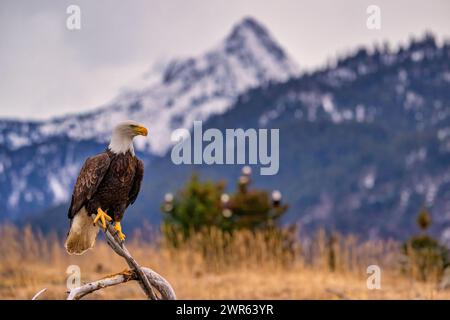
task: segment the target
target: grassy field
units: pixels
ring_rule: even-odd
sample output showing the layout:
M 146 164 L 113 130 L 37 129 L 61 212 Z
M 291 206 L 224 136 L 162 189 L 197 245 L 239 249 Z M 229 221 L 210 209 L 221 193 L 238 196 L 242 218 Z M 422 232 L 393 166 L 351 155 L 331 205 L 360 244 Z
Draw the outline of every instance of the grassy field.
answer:
M 224 239 L 220 233 L 200 234 L 180 248 L 172 249 L 160 241 L 151 244 L 142 236 L 154 232 L 150 230 L 140 230 L 127 245 L 130 251 L 140 264 L 151 268 L 161 274 L 172 284 L 179 299 L 450 299 L 450 290 L 438 290 L 436 278 L 425 282 L 416 280 L 413 268 L 407 273 L 401 272 L 400 264 L 402 260 L 398 244 L 391 241 L 363 242 L 352 236 L 337 236 L 331 245 L 323 231 L 301 245 L 295 244 L 289 254 L 280 249 L 277 240 L 267 240 L 267 234 L 240 232 L 236 237 Z M 0 299 L 29 299 L 41 289 L 48 288 L 40 299 L 64 299 L 66 295 L 67 268 L 71 265 L 80 266 L 82 283 L 99 279 L 107 275 L 126 269 L 126 264 L 102 240 L 101 233 L 94 249 L 82 256 L 70 256 L 65 253 L 62 240 L 53 235 L 45 236 L 32 232 L 30 228 L 19 229 L 5 224 L 0 229 Z M 133 282 L 98 291 L 84 299 L 144 299 L 139 285 Z M 366 268 L 373 263 L 381 267 L 381 290 L 368 290 L 366 283 L 367 277 Z M 227 245 L 222 245 L 219 241 L 225 241 Z

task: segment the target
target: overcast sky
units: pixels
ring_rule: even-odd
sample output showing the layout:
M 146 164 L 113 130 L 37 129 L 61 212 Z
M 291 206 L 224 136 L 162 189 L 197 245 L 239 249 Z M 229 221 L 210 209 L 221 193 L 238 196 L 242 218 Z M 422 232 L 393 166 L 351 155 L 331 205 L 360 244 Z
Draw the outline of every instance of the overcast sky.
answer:
M 433 31 L 440 39 L 450 39 L 450 0 L 411 1 L 351 0 L 331 1 L 315 0 L 311 1 L 287 0 L 178 0 L 84 0 L 45 0 L 35 1 L 13 0 L 0 0 L 0 117 L 17 118 L 46 118 L 58 115 L 92 109 L 110 101 L 119 91 L 159 64 L 172 58 L 189 56 L 201 53 L 215 45 L 226 36 L 234 24 L 246 16 L 252 16 L 264 24 L 303 70 L 319 67 L 337 54 L 342 55 L 360 45 L 369 45 L 386 40 L 393 44 L 406 43 L 410 36 L 420 36 L 427 30 Z M 368 30 L 366 26 L 366 9 L 371 3 L 381 7 L 381 30 Z M 81 30 L 70 31 L 66 28 L 67 8 L 71 3 L 81 7 Z

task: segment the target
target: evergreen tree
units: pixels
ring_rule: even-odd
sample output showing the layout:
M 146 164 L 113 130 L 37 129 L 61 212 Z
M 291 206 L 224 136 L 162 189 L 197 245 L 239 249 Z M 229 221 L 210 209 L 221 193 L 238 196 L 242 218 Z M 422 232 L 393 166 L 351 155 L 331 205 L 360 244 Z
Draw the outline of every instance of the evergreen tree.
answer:
M 161 208 L 164 214 L 163 231 L 165 236 L 175 245 L 179 242 L 189 237 L 191 233 L 206 227 L 215 227 L 223 231 L 230 232 L 241 229 L 253 230 L 276 227 L 276 222 L 289 207 L 281 202 L 281 193 L 277 191 L 269 192 L 265 190 L 250 188 L 251 178 L 251 171 L 249 167 L 244 167 L 242 175 L 238 181 L 237 191 L 229 195 L 224 192 L 226 186 L 224 182 L 200 181 L 198 175 L 194 174 L 182 189 L 177 192 L 176 197 L 168 193 Z M 181 233 L 182 239 L 179 239 Z

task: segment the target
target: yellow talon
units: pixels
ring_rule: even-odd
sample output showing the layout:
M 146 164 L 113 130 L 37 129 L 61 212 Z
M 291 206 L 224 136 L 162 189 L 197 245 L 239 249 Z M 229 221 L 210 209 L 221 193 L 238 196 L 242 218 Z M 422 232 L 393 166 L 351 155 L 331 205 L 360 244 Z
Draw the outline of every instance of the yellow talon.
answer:
M 116 222 L 114 227 L 117 232 L 117 234 L 118 238 L 122 241 L 124 241 L 126 237 L 125 234 L 122 233 L 121 225 L 120 222 Z
M 101 208 L 98 208 L 96 217 L 95 217 L 94 221 L 94 225 L 97 224 L 98 220 L 100 220 L 103 228 L 104 229 L 106 230 L 106 221 L 112 221 L 112 218 L 105 213 Z

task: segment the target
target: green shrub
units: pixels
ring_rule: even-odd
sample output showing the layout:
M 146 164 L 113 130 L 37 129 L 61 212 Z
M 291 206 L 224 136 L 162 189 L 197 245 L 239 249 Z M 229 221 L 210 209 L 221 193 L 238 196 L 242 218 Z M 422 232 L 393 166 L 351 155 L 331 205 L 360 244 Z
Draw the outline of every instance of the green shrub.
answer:
M 415 275 L 419 280 L 426 281 L 434 278 L 439 279 L 443 274 L 444 270 L 449 264 L 449 250 L 435 239 L 427 234 L 427 230 L 431 224 L 431 216 L 427 209 L 423 208 L 419 213 L 416 222 L 421 231 L 421 234 L 411 237 L 403 246 L 403 252 L 405 256 L 405 263 L 403 266 L 403 270 Z

